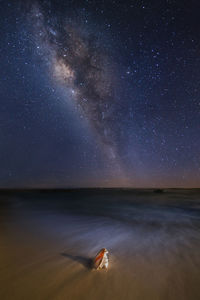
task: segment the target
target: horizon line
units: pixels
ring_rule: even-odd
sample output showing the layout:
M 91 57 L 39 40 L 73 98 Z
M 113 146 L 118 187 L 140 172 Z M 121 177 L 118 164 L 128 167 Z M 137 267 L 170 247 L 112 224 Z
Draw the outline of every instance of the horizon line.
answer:
M 144 189 L 156 190 L 175 189 L 200 189 L 200 187 L 115 187 L 108 187 L 100 186 L 102 187 L 95 186 L 97 187 L 93 187 L 89 186 L 91 187 L 0 187 L 0 191 L 7 190 L 74 190 L 95 189 L 125 189 L 129 190 L 133 189 L 137 190 L 141 189 L 146 190 Z

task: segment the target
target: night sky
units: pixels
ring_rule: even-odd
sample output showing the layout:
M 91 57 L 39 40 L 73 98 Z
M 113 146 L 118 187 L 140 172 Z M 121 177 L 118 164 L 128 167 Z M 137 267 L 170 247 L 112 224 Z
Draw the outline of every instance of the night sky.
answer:
M 182 0 L 146 1 L 93 1 L 58 0 L 50 1 L 11 1 L 1 1 L 0 36 L 0 63 L 1 69 L 0 94 L 0 188 L 23 187 L 45 187 L 49 188 L 90 187 L 200 187 L 200 2 Z

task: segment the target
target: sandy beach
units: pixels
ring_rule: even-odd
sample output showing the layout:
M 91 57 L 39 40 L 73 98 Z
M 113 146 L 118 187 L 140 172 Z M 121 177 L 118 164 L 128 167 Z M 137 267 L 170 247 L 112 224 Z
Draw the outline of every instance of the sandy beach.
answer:
M 169 190 L 162 194 L 151 191 L 133 190 L 97 190 L 85 191 L 44 192 L 34 191 L 7 192 L 1 193 L 0 230 L 0 299 L 115 299 L 140 299 L 145 300 L 190 299 L 200 299 L 200 192 L 196 190 Z M 102 247 L 106 247 L 110 253 L 110 263 L 108 271 L 96 271 L 91 268 L 91 260 Z

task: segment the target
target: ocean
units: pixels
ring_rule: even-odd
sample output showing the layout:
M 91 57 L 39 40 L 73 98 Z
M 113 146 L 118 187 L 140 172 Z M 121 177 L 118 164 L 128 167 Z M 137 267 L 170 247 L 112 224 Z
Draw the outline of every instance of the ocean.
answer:
M 70 189 L 68 190 L 0 190 L 0 299 L 18 300 L 27 299 L 41 300 L 46 299 L 82 299 L 93 300 L 97 299 L 176 300 L 200 300 L 200 189 L 168 189 L 164 190 L 140 189 Z M 109 270 L 93 270 L 92 265 L 92 260 L 98 251 L 105 246 L 109 252 Z

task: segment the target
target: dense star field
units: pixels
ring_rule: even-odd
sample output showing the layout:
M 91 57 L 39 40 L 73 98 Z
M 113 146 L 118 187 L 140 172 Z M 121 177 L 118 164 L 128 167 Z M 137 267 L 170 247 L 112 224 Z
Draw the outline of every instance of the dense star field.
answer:
M 0 25 L 2 29 L 0 55 L 1 70 L 0 91 L 1 106 L 0 113 L 0 137 L 1 141 L 0 154 L 0 187 L 84 187 L 89 186 L 124 187 L 198 187 L 200 183 L 200 141 L 199 137 L 200 121 L 200 42 L 199 17 L 200 3 L 196 1 L 138 1 L 54 1 L 6 1 L 1 2 L 1 14 Z

